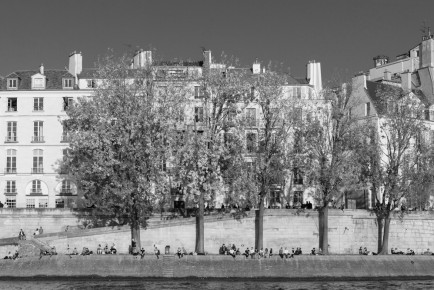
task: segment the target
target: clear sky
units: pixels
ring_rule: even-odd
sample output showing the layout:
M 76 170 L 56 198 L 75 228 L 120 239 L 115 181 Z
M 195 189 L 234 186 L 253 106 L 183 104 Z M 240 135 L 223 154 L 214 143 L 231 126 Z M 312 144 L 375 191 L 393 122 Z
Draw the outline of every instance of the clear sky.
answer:
M 63 68 L 68 65 L 68 54 L 75 50 L 83 52 L 83 67 L 93 67 L 99 55 L 104 55 L 109 47 L 119 54 L 139 48 L 156 48 L 159 58 L 202 60 L 202 47 L 212 50 L 214 56 L 218 56 L 223 52 L 228 55 L 238 57 L 243 65 L 248 66 L 257 58 L 264 63 L 271 61 L 290 69 L 291 74 L 296 77 L 305 77 L 305 65 L 310 60 L 321 61 L 323 78 L 327 80 L 337 75 L 345 75 L 349 77 L 362 70 L 366 70 L 373 66 L 372 58 L 381 53 L 393 58 L 418 44 L 421 39 L 420 29 L 423 21 L 434 28 L 434 0 L 296 0 L 292 1 L 270 0 L 163 0 L 154 1 L 132 0 L 1 0 L 0 13 L 0 75 L 4 76 L 15 70 L 37 69 L 42 62 L 46 68 Z

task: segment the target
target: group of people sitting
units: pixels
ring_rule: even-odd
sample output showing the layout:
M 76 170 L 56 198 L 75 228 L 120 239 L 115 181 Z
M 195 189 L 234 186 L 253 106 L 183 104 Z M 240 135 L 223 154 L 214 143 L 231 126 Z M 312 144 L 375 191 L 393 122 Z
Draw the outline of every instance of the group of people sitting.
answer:
M 19 256 L 18 250 L 15 250 L 15 252 L 13 255 L 9 250 L 9 253 L 3 258 L 5 259 L 9 259 L 14 260 L 20 257 Z
M 104 248 L 103 249 L 100 243 L 97 248 L 97 253 L 98 255 L 107 254 L 117 254 L 117 252 L 116 245 L 113 243 L 109 250 L 109 248 L 107 243 L 106 243 Z
M 391 250 L 391 254 L 398 255 L 415 255 L 415 253 L 412 249 L 408 248 L 407 247 L 407 251 L 404 253 L 405 252 L 397 249 L 399 248 L 395 248 L 395 250 L 392 246 Z
M 246 258 L 251 257 L 251 259 L 253 259 L 258 258 L 256 259 L 264 258 L 268 258 L 272 256 L 273 256 L 273 252 L 272 248 L 268 249 L 269 248 L 265 248 L 265 251 L 262 247 L 259 251 L 256 247 L 255 250 L 252 246 L 249 250 L 248 246 L 243 254 Z M 235 254 L 238 255 L 239 255 L 239 249 L 238 249 Z M 234 258 L 236 257 L 234 256 L 233 256 Z
M 50 257 L 54 255 L 57 255 L 57 252 L 55 246 L 52 247 L 47 249 L 48 248 L 42 249 L 40 249 L 40 259 L 44 256 L 50 256 Z

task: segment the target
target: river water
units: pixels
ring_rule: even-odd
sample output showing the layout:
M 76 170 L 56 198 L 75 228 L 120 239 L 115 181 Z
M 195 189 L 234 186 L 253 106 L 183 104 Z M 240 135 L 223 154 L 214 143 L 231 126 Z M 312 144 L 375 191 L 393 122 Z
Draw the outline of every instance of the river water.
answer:
M 187 279 L 167 280 L 156 279 L 148 280 L 133 279 L 117 280 L 104 279 L 51 279 L 47 280 L 41 279 L 13 280 L 0 280 L 0 289 L 86 289 L 147 289 L 151 290 L 170 289 L 193 289 L 197 290 L 208 289 L 215 290 L 219 289 L 230 290 L 252 289 L 263 290 L 280 290 L 307 289 L 305 290 L 328 289 L 338 290 L 367 289 L 434 289 L 434 280 L 388 281 L 318 281 L 312 282 L 296 281 L 238 280 L 233 280 L 225 279 L 220 281 L 216 279 L 211 280 Z

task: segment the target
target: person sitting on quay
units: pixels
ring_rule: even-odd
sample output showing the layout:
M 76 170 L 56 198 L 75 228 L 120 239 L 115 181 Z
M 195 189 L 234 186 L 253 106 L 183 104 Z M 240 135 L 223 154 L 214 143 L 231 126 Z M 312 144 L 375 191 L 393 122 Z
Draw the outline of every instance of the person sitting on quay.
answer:
M 182 248 L 182 253 L 185 255 L 189 255 L 188 251 L 183 247 Z M 191 254 L 192 256 L 192 253 Z
M 404 252 L 400 250 L 397 249 L 399 248 L 395 248 L 394 253 L 394 254 L 399 255 L 404 255 Z
M 423 252 L 423 255 L 433 255 L 433 254 L 428 247 L 427 250 Z
M 363 253 L 363 255 L 377 255 L 377 253 L 370 251 L 369 252 L 365 246 Z
M 110 251 L 108 247 L 108 246 L 107 242 L 105 245 L 103 254 L 110 254 Z
M 23 230 L 21 229 L 20 228 L 19 236 L 19 240 L 26 240 L 26 236 Z
M 239 248 L 236 250 L 236 255 L 241 255 L 241 252 Z
M 311 255 L 318 255 L 316 254 L 316 250 L 314 247 L 311 251 Z
M 42 235 L 43 234 L 43 230 L 42 226 L 40 226 L 39 231 L 39 235 Z
M 33 235 L 36 236 L 40 235 L 39 234 L 39 230 L 37 227 Z
M 110 254 L 117 254 L 117 251 L 115 243 L 113 243 L 110 249 Z
M 182 251 L 180 247 L 179 246 L 176 254 L 180 260 L 181 257 L 183 257 L 183 255 Z
M 412 249 L 408 248 L 406 254 L 407 255 L 415 255 L 415 253 Z
M 100 243 L 97 248 L 97 253 L 98 255 L 102 255 L 103 253 L 102 248 Z
M 157 247 L 158 246 L 154 245 L 154 254 L 156 255 L 157 259 L 159 259 L 160 251 Z
M 265 248 L 264 253 L 264 258 L 268 258 L 269 257 L 268 254 L 268 248 Z
M 13 256 L 12 257 L 13 261 L 14 260 L 19 258 L 19 255 L 18 250 L 15 250 L 15 252 Z
M 270 248 L 269 253 L 269 257 L 273 256 L 273 250 L 274 249 Z
M 264 256 L 264 251 L 262 247 L 259 251 L 259 258 L 263 258 Z
M 219 254 L 221 255 L 225 255 L 226 253 L 226 248 L 225 244 L 221 244 L 223 245 L 219 248 Z
M 283 256 L 286 258 L 288 258 L 289 254 L 289 251 L 286 246 L 283 252 Z
M 323 255 L 322 248 L 319 248 L 319 250 L 317 254 L 318 255 Z
M 75 246 L 71 255 L 79 255 L 78 251 L 76 247 Z
M 93 254 L 93 252 L 88 249 L 90 248 L 84 247 L 83 248 L 81 255 L 85 256 Z
M 56 247 L 54 245 L 51 249 L 51 254 L 53 255 L 57 255 Z
M 10 251 L 9 252 L 4 258 L 5 259 L 12 259 L 12 255 Z
M 302 255 L 302 251 L 301 247 L 298 247 L 296 250 L 296 255 Z
M 231 248 L 229 251 L 229 255 L 231 255 L 235 260 L 236 255 L 234 249 Z
M 362 246 L 360 246 L 359 251 L 359 255 L 363 255 L 363 250 Z M 392 249 L 393 251 L 393 248 Z M 393 255 L 393 252 L 392 253 Z
M 254 247 L 251 247 L 250 252 L 249 251 L 252 260 L 253 258 L 254 260 L 256 252 L 255 251 L 253 248 Z
M 142 246 L 140 253 L 141 259 L 143 259 L 145 255 L 145 250 Z
M 243 254 L 246 258 L 247 259 L 249 257 L 250 253 L 250 251 L 248 247 L 247 247 L 244 253 Z

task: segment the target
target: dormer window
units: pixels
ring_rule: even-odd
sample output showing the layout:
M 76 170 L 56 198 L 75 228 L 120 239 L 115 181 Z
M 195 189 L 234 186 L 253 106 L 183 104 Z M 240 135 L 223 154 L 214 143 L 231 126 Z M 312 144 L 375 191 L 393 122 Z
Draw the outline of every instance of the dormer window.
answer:
M 7 81 L 7 86 L 8 84 L 7 88 L 10 89 L 17 89 L 18 85 L 18 79 L 16 78 L 8 78 Z
M 63 79 L 63 88 L 65 88 L 69 89 L 73 88 L 73 79 L 71 78 L 67 78 Z
M 46 83 L 46 76 L 39 73 L 32 76 L 32 89 L 45 89 Z
M 87 88 L 96 88 L 96 84 L 95 80 L 87 80 Z

